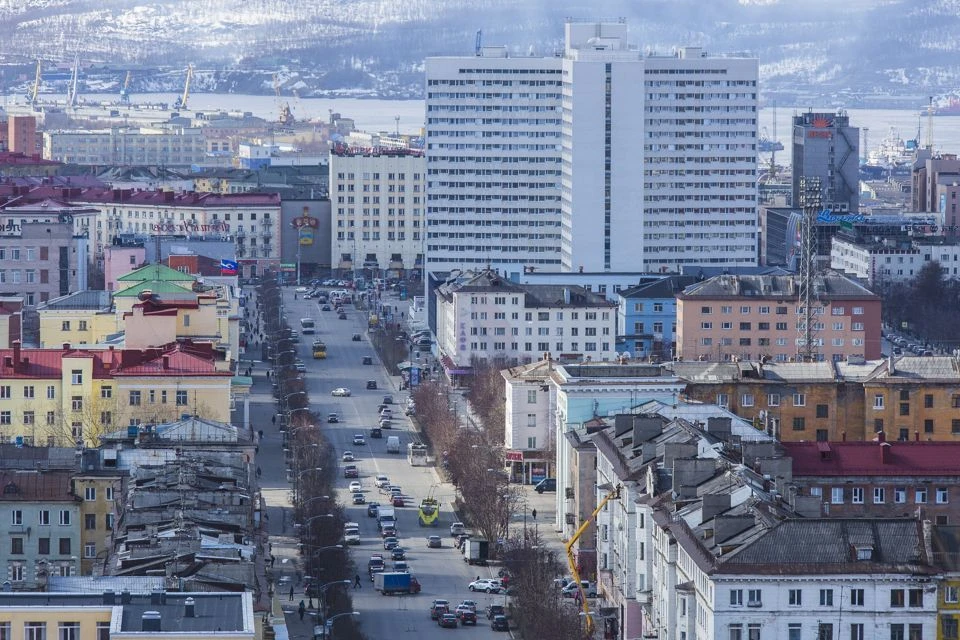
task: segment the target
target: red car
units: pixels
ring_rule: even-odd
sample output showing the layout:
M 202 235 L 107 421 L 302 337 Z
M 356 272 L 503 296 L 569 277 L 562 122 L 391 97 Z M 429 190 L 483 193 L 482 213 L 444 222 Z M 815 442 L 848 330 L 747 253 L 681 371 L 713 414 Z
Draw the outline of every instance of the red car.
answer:
M 401 496 L 394 496 L 392 499 L 392 505 L 395 507 L 404 507 L 405 505 L 404 498 Z
M 476 625 L 477 623 L 477 616 L 475 612 L 468 607 L 462 606 L 458 606 L 455 615 L 463 626 L 469 624 Z

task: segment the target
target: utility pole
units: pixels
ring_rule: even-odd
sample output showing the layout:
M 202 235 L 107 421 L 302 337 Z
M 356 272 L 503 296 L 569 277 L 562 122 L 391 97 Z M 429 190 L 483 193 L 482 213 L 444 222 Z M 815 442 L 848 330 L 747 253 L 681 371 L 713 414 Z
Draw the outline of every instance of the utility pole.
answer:
M 817 251 L 815 230 L 817 217 L 821 207 L 821 180 L 815 177 L 803 176 L 800 180 L 801 205 L 803 209 L 800 243 L 799 262 L 799 281 L 798 304 L 801 310 L 800 316 L 802 320 L 798 329 L 798 362 L 816 362 L 816 338 L 814 326 L 817 321 L 814 311 L 816 300 L 815 284 Z

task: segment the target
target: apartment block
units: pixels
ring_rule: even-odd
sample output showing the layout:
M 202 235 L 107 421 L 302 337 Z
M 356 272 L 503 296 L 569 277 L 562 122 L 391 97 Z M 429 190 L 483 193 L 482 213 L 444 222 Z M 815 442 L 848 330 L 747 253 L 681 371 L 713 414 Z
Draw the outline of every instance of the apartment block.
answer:
M 829 113 L 810 111 L 793 116 L 792 156 L 792 194 L 794 206 L 801 206 L 801 178 L 820 178 L 822 188 L 821 201 L 823 208 L 840 213 L 859 213 L 859 167 L 860 159 L 859 146 L 860 128 L 850 126 L 849 116 L 845 112 Z
M 426 58 L 426 91 L 427 231 L 426 256 L 430 272 L 493 266 L 512 276 L 520 274 L 526 265 L 554 269 L 560 266 L 561 226 L 561 62 L 559 58 L 509 57 L 506 47 L 481 47 L 476 56 Z
M 341 274 L 347 275 L 356 272 L 372 272 L 376 278 L 382 276 L 401 278 L 424 267 L 424 260 L 427 160 L 420 151 L 377 149 L 372 150 L 338 149 L 330 154 L 330 192 L 333 217 L 330 254 Z
M 469 370 L 473 358 L 488 359 L 501 358 L 507 361 L 530 362 L 548 353 L 561 360 L 610 360 L 615 358 L 616 305 L 602 297 L 574 286 L 542 285 L 521 285 L 508 281 L 492 270 L 486 269 L 451 281 L 437 288 L 437 342 L 442 362 L 449 372 Z
M 87 285 L 88 245 L 84 238 L 75 237 L 72 222 L 27 222 L 16 226 L 0 236 L 0 294 L 21 296 L 29 307 L 73 292 L 86 290 Z
M 171 126 L 167 127 L 145 127 L 137 128 L 117 127 L 99 130 L 52 130 L 43 132 L 43 155 L 45 159 L 80 165 L 108 166 L 123 165 L 182 167 L 203 163 L 207 156 L 206 142 L 202 128 Z
M 687 360 L 727 361 L 732 359 L 749 360 L 765 357 L 776 362 L 787 362 L 797 357 L 805 340 L 798 276 L 742 276 L 722 275 L 690 286 L 678 296 L 677 317 L 677 355 Z M 815 323 L 812 332 L 817 359 L 831 361 L 854 358 L 877 359 L 881 354 L 881 299 L 861 285 L 836 273 L 816 275 L 812 288 Z
M 909 281 L 917 276 L 923 268 L 935 261 L 941 266 L 945 277 L 960 278 L 960 242 L 943 237 L 917 238 L 906 236 L 898 238 L 884 238 L 878 241 L 839 235 L 833 237 L 831 251 L 831 268 L 857 279 L 871 287 Z

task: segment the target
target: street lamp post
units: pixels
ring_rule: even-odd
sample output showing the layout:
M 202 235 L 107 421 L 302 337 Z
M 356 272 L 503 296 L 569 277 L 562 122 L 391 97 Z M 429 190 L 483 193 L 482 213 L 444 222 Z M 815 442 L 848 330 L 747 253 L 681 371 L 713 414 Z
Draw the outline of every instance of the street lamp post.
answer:
M 334 615 L 323 623 L 326 633 L 326 628 L 329 627 L 328 640 L 332 638 L 333 624 L 335 620 L 341 617 L 350 616 L 359 616 L 361 613 L 354 611 L 352 612 L 347 612 Z M 348 583 L 351 581 L 348 580 L 344 583 Z

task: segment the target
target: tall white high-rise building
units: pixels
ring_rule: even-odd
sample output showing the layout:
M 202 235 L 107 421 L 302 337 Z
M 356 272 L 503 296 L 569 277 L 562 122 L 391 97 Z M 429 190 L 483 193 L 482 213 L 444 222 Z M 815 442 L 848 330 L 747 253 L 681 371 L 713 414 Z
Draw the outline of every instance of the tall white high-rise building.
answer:
M 538 270 L 631 271 L 678 271 L 681 265 L 750 266 L 757 264 L 757 59 L 708 56 L 700 48 L 683 48 L 668 56 L 644 55 L 627 41 L 626 23 L 566 24 L 564 55 L 551 58 L 509 57 L 503 48 L 484 48 L 474 57 L 427 59 L 427 268 L 435 271 L 489 264 L 511 274 L 530 266 Z
M 541 270 L 560 269 L 560 135 L 561 71 L 559 58 L 509 57 L 504 47 L 483 47 L 476 56 L 428 58 L 426 62 L 427 94 L 426 111 L 427 201 L 427 268 L 432 271 L 474 268 L 489 265 L 509 275 L 521 273 L 528 266 Z
M 565 24 L 565 53 L 562 62 L 563 97 L 562 110 L 562 266 L 563 270 L 610 271 L 636 271 L 641 268 L 642 246 L 640 235 L 643 217 L 644 173 L 643 139 L 644 63 L 638 50 L 626 46 L 627 25 L 623 23 L 569 23 Z
M 757 163 L 758 59 L 708 56 L 699 48 L 686 47 L 669 56 L 645 56 L 644 136 L 636 144 L 644 150 L 644 195 L 642 209 L 642 237 L 637 254 L 645 271 L 677 271 L 681 265 L 756 266 L 758 259 Z

